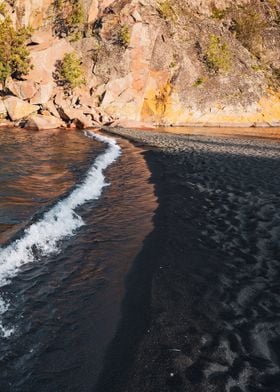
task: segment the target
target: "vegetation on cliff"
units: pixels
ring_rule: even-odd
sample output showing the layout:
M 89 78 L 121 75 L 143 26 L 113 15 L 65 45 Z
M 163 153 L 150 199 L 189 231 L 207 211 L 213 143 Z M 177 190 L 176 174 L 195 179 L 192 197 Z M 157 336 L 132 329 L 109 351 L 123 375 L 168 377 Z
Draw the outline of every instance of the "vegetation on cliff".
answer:
M 8 3 L 10 19 L 3 17 L 0 23 L 0 76 L 2 80 L 11 75 L 18 78 L 28 72 L 30 66 L 29 51 L 31 51 L 34 69 L 23 85 L 11 84 L 10 92 L 22 99 L 40 105 L 40 110 L 45 111 L 45 106 L 52 115 L 59 116 L 56 111 L 67 103 L 68 109 L 80 110 L 80 115 L 96 122 L 117 119 L 149 122 L 159 124 L 219 123 L 276 124 L 280 121 L 280 46 L 280 2 L 275 0 L 173 0 L 152 0 L 147 2 L 123 0 L 54 0 L 51 6 L 46 0 L 42 0 L 40 7 L 35 9 L 28 0 L 22 0 L 24 11 L 15 4 Z M 27 24 L 35 26 L 35 40 L 31 36 L 30 45 L 25 45 L 28 33 Z M 64 98 L 59 99 L 58 90 L 64 90 Z M 73 121 L 70 114 L 67 109 L 66 121 Z
M 118 40 L 119 43 L 123 46 L 127 47 L 129 45 L 130 39 L 130 33 L 129 26 L 127 25 L 123 25 L 119 31 Z
M 16 30 L 13 25 L 10 17 L 6 15 L 6 8 L 3 2 L 0 5 L 0 14 L 2 15 L 2 19 L 0 22 L 0 79 L 3 83 L 9 76 L 13 76 L 17 78 L 27 74 L 30 69 L 30 54 L 26 44 L 31 32 L 31 28 L 27 27 L 22 27 Z
M 80 86 L 85 83 L 85 75 L 83 70 L 81 66 L 81 60 L 77 55 L 77 54 L 73 52 L 71 53 L 67 53 L 64 57 L 61 66 L 61 71 L 60 71 L 62 79 L 65 83 L 67 85 L 72 89 Z
M 227 43 L 222 41 L 220 38 L 215 35 L 211 35 L 208 49 L 206 55 L 206 59 L 208 67 L 216 72 L 221 71 L 225 71 L 225 72 L 229 71 L 231 63 L 231 55 L 230 50 Z
M 83 38 L 83 31 L 86 20 L 86 15 L 83 3 L 81 0 L 57 0 L 53 3 L 54 11 L 54 31 L 57 36 L 62 37 L 70 36 L 71 41 L 75 42 Z

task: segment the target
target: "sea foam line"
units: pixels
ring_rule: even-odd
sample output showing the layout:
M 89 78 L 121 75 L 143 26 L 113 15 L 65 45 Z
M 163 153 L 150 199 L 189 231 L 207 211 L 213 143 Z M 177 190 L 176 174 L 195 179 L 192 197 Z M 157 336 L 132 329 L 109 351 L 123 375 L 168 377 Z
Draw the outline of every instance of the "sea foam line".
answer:
M 59 252 L 58 244 L 62 239 L 74 235 L 76 230 L 84 225 L 84 221 L 75 211 L 76 208 L 91 200 L 96 200 L 100 198 L 103 188 L 109 185 L 105 180 L 104 171 L 107 167 L 117 160 L 122 151 L 114 139 L 86 131 L 86 136 L 107 144 L 107 148 L 104 153 L 98 156 L 89 170 L 83 183 L 76 187 L 70 195 L 57 203 L 49 211 L 45 213 L 41 219 L 25 229 L 21 238 L 15 241 L 6 247 L 0 249 L 0 287 L 6 285 L 17 273 L 20 267 L 28 263 L 35 261 L 38 254 L 45 256 L 50 254 Z M 7 312 L 8 306 L 0 297 L 0 314 Z M 0 322 L 0 334 L 5 335 L 3 326 Z

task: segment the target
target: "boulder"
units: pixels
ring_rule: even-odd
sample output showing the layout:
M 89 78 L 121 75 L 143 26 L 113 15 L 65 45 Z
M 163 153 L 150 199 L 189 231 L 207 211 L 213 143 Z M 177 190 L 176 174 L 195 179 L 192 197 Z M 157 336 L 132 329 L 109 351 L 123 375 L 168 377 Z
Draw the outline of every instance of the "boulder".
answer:
M 53 94 L 54 87 L 54 83 L 50 81 L 50 82 L 40 84 L 39 88 L 35 95 L 31 98 L 30 103 L 35 104 L 44 104 L 48 102 L 51 98 Z
M 62 119 L 66 121 L 71 123 L 72 121 L 76 126 L 76 127 L 81 129 L 91 127 L 93 126 L 93 123 L 90 117 L 85 115 L 83 110 L 69 107 L 63 107 L 57 108 L 60 114 Z
M 54 83 L 51 81 L 44 83 L 45 82 L 40 83 L 29 80 L 20 81 L 14 80 L 11 78 L 6 82 L 6 86 L 12 94 L 21 99 L 30 101 L 30 103 L 35 104 L 43 104 L 49 101 L 53 93 Z
M 69 97 L 65 97 L 63 91 L 59 90 L 56 95 L 54 99 L 55 104 L 58 112 L 62 120 L 67 122 L 68 124 L 73 123 L 79 128 L 87 128 L 97 124 L 97 122 L 92 120 L 93 119 L 93 115 L 91 112 L 93 109 L 86 107 L 78 107 L 80 108 L 73 107 L 73 101 L 78 100 L 78 96 Z
M 92 119 L 94 121 L 99 124 L 101 124 L 102 120 L 102 115 L 97 109 L 93 108 L 86 107 L 82 107 L 83 112 L 85 115 L 89 115 Z
M 58 107 L 69 107 L 71 104 L 71 100 L 70 98 L 65 96 L 63 90 L 59 89 L 56 93 L 54 98 L 54 102 L 57 106 Z
M 7 111 L 4 103 L 3 100 L 0 100 L 0 119 L 4 119 L 7 115 Z
M 79 116 L 78 118 L 78 116 L 73 120 L 71 124 L 74 124 L 76 128 L 81 129 L 90 128 L 94 126 L 96 126 L 87 116 L 83 115 Z
M 49 115 L 42 115 L 36 114 L 28 117 L 25 127 L 27 128 L 39 130 L 55 129 L 58 128 L 65 126 L 64 122 L 61 120 L 53 116 Z
M 43 108 L 47 110 L 55 117 L 60 118 L 60 116 L 53 102 L 54 101 L 51 101 L 47 102 L 47 103 L 43 105 Z
M 11 97 L 5 98 L 4 103 L 8 114 L 12 121 L 16 121 L 27 117 L 31 114 L 36 112 L 39 110 L 39 106 L 33 105 L 26 102 L 16 97 Z
M 28 100 L 30 99 L 37 93 L 38 89 L 38 85 L 32 81 L 30 80 L 18 81 L 11 78 L 9 78 L 6 82 L 6 88 L 8 88 L 10 92 L 19 98 L 23 100 Z

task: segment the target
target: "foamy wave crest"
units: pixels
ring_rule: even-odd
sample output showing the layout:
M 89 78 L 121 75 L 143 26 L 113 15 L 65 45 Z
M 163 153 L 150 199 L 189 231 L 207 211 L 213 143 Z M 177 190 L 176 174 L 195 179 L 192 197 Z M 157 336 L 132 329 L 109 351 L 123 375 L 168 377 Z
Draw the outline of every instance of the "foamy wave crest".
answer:
M 0 248 L 0 286 L 7 284 L 11 278 L 15 276 L 22 265 L 34 261 L 38 255 L 46 255 L 59 251 L 58 243 L 66 237 L 74 235 L 75 231 L 84 224 L 83 219 L 74 210 L 88 201 L 100 198 L 103 188 L 109 185 L 105 180 L 103 171 L 119 157 L 121 150 L 114 139 L 96 134 L 92 132 L 85 132 L 86 136 L 107 144 L 107 148 L 105 152 L 98 156 L 91 168 L 89 169 L 84 182 L 77 187 L 69 196 L 59 202 L 49 211 L 44 214 L 41 220 L 33 224 L 25 230 L 21 238 L 15 241 L 5 248 Z

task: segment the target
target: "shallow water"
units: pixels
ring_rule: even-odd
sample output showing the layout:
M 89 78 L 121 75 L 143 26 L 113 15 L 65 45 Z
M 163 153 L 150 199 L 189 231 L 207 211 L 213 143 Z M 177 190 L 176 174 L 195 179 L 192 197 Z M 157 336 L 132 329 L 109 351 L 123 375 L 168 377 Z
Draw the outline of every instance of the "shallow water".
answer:
M 20 130 L 0 130 L 0 241 L 2 245 L 0 267 L 0 312 L 0 391 L 92 391 L 100 371 L 105 350 L 113 336 L 120 316 L 120 304 L 123 297 L 125 277 L 145 237 L 152 230 L 152 217 L 156 204 L 153 187 L 149 181 L 149 172 L 139 149 L 132 146 L 127 142 L 121 141 L 122 155 L 118 156 L 118 146 L 102 139 L 96 140 L 81 132 L 49 131 L 37 133 Z M 24 242 L 24 252 L 8 271 L 6 267 L 22 247 Z M 101 175 L 100 168 L 104 170 L 105 180 Z

